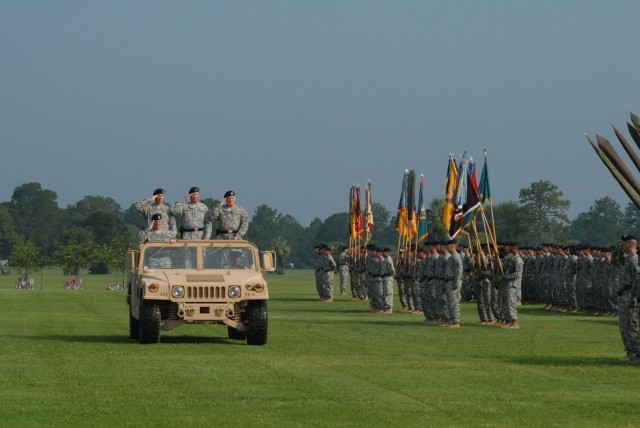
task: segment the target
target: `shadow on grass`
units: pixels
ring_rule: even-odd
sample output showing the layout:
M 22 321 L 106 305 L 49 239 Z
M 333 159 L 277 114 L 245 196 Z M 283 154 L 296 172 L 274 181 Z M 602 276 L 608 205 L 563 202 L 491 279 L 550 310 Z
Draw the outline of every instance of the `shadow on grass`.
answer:
M 525 365 L 540 366 L 551 366 L 558 367 L 567 366 L 594 367 L 613 366 L 622 367 L 633 364 L 622 362 L 617 359 L 606 358 L 602 357 L 588 357 L 572 356 L 568 357 L 554 356 L 518 357 L 511 357 L 506 356 L 502 357 L 498 357 L 499 360 Z
M 97 336 L 79 335 L 75 336 L 53 335 L 27 336 L 9 335 L 5 335 L 0 338 L 8 338 L 26 340 L 50 340 L 71 343 L 102 343 L 139 345 L 138 341 L 125 335 L 111 336 Z M 184 335 L 176 336 L 167 336 L 161 335 L 160 343 L 174 344 L 179 343 L 208 344 L 242 345 L 246 345 L 246 342 L 242 340 L 232 340 L 225 337 L 195 336 L 188 336 Z

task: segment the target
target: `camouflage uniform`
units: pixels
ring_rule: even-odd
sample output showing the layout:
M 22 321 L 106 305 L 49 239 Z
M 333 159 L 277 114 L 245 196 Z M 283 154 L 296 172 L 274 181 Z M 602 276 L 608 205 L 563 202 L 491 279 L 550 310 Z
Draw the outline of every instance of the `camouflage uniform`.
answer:
M 395 275 L 397 284 L 399 300 L 403 311 L 409 310 L 406 296 L 405 291 L 405 282 L 404 275 L 406 264 L 406 259 L 403 253 L 400 253 L 397 258 L 396 264 Z
M 339 267 L 338 267 L 340 279 L 340 290 L 341 294 L 346 294 L 347 283 L 349 275 L 349 266 L 351 257 L 344 252 L 338 255 L 338 261 Z
M 320 280 L 322 293 L 321 297 L 325 299 L 331 299 L 333 296 L 333 281 L 336 268 L 336 264 L 331 254 L 322 254 L 322 270 Z
M 182 224 L 181 231 L 183 240 L 199 240 L 211 236 L 211 222 L 205 219 L 208 212 L 208 208 L 205 204 L 198 202 L 194 204 L 189 201 L 188 203 L 178 202 L 171 207 L 171 211 L 175 217 L 180 217 L 182 220 Z
M 437 252 L 433 253 L 430 253 L 425 262 L 425 280 L 423 288 L 423 293 L 421 297 L 421 301 L 425 318 L 430 321 L 434 321 L 438 319 L 439 313 L 437 303 L 437 282 L 436 269 L 437 261 L 440 256 Z
M 394 262 L 390 255 L 386 255 L 381 261 L 381 271 L 382 293 L 382 300 L 381 298 L 382 309 L 386 311 L 391 311 L 393 306 L 393 284 L 395 272 Z
M 405 261 L 403 273 L 403 288 L 407 305 L 408 311 L 412 312 L 417 310 L 415 298 L 414 293 L 414 289 L 416 266 L 416 260 L 413 258 L 411 253 L 408 253 L 405 257 Z
M 249 224 L 249 220 L 246 212 L 243 207 L 236 205 L 229 207 L 225 205 L 220 205 L 208 211 L 205 220 L 210 224 L 217 223 L 216 234 L 216 239 L 232 239 L 236 237 L 241 240 L 248 230 Z M 208 239 L 211 235 L 211 230 L 209 230 L 209 234 L 204 236 Z
M 515 323 L 517 320 L 517 314 L 518 290 L 524 266 L 524 262 L 518 253 L 512 256 L 512 257 L 509 263 L 509 267 L 505 276 L 505 285 L 507 301 L 507 304 L 504 309 L 507 309 L 507 313 L 503 314 L 506 322 Z
M 152 242 L 166 242 L 176 238 L 172 231 L 168 230 L 163 230 L 145 229 L 139 231 L 137 237 L 139 243 Z
M 143 215 L 147 220 L 147 227 L 150 227 L 152 223 L 151 217 L 155 214 L 160 214 L 163 221 L 162 224 L 163 230 L 168 230 L 173 232 L 173 238 L 175 238 L 177 234 L 176 223 L 174 216 L 169 205 L 163 203 L 159 205 L 155 203 L 155 201 L 152 202 L 147 199 L 144 199 L 135 204 L 135 209 Z
M 618 296 L 619 326 L 622 339 L 625 349 L 627 353 L 636 354 L 640 354 L 640 349 L 638 349 L 638 314 L 636 309 L 637 303 L 637 297 L 639 292 L 637 284 L 640 274 L 640 268 L 638 265 L 638 255 L 634 252 L 626 255 L 621 261 L 621 279 L 619 285 Z
M 445 265 L 445 285 L 447 306 L 448 306 L 449 320 L 451 324 L 459 324 L 460 320 L 460 296 L 463 279 L 463 263 L 461 255 L 455 251 L 449 254 L 450 256 Z
M 437 282 L 436 295 L 438 311 L 438 318 L 444 322 L 448 322 L 450 318 L 449 310 L 446 293 L 445 282 L 445 272 L 448 259 L 452 256 L 446 251 L 440 255 L 436 262 L 436 272 Z

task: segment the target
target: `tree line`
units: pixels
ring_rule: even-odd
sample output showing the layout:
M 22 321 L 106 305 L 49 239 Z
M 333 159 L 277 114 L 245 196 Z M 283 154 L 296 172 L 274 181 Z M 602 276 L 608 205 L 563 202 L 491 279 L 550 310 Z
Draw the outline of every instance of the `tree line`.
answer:
M 42 265 L 56 265 L 71 273 L 87 268 L 93 273 L 122 272 L 124 268 L 124 254 L 128 248 L 134 248 L 136 233 L 146 226 L 146 220 L 135 210 L 134 203 L 124 210 L 112 197 L 88 196 L 62 209 L 58 206 L 56 193 L 35 182 L 30 182 L 17 187 L 8 202 L 0 203 L 0 258 L 7 259 L 16 267 L 19 263 L 32 269 Z M 492 206 L 498 240 L 516 241 L 525 246 L 550 242 L 566 245 L 585 243 L 600 246 L 613 245 L 622 234 L 640 230 L 640 211 L 631 203 L 623 207 L 608 196 L 596 200 L 589 210 L 570 220 L 567 213 L 571 203 L 557 186 L 547 181 L 538 181 L 520 190 L 518 201 L 497 202 Z M 256 243 L 260 249 L 271 249 L 277 252 L 281 270 L 290 263 L 297 267 L 313 267 L 313 245 L 320 243 L 329 244 L 336 251 L 349 242 L 349 220 L 348 207 L 342 212 L 333 214 L 323 220 L 315 218 L 305 228 L 292 215 L 280 213 L 276 209 L 263 204 L 255 209 L 246 238 Z M 371 238 L 377 245 L 394 249 L 397 245 L 396 216 L 386 207 L 374 201 L 372 208 L 375 226 Z M 446 232 L 441 222 L 444 199 L 435 198 L 428 203 L 429 240 L 446 240 Z M 214 199 L 203 199 L 203 203 L 213 207 L 220 203 Z

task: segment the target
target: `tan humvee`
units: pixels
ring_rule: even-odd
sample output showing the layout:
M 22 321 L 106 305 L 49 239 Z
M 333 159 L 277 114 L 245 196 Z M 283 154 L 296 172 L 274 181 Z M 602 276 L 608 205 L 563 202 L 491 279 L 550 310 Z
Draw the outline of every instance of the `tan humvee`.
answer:
M 150 242 L 140 245 L 139 250 L 130 250 L 127 254 L 128 284 L 127 302 L 129 306 L 130 337 L 144 343 L 159 343 L 161 330 L 167 331 L 184 324 L 227 324 L 230 339 L 246 340 L 249 345 L 263 345 L 267 342 L 268 320 L 267 300 L 269 296 L 267 283 L 261 272 L 275 270 L 275 253 L 271 251 L 259 251 L 253 243 L 247 241 L 221 240 L 186 241 L 164 242 Z

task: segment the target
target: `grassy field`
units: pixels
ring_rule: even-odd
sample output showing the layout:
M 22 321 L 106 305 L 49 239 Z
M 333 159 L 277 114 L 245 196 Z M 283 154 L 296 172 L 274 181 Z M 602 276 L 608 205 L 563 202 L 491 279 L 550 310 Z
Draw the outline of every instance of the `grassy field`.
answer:
M 105 291 L 112 276 L 84 276 L 85 291 L 63 290 L 64 277 L 55 268 L 35 276 L 35 290 L 14 290 L 15 275 L 0 277 L 0 426 L 276 426 L 407 426 L 640 426 L 640 366 L 617 362 L 623 355 L 616 319 L 545 312 L 538 306 L 520 307 L 521 330 L 508 330 L 478 325 L 474 303 L 462 303 L 462 330 L 451 330 L 423 324 L 418 315 L 397 313 L 390 315 L 368 313 L 366 304 L 339 295 L 334 303 L 317 303 L 312 271 L 287 272 L 284 276 L 268 275 L 271 293 L 269 342 L 265 347 L 249 347 L 243 342 L 228 340 L 224 326 L 184 326 L 162 334 L 162 344 L 143 346 L 129 339 L 125 291 Z

